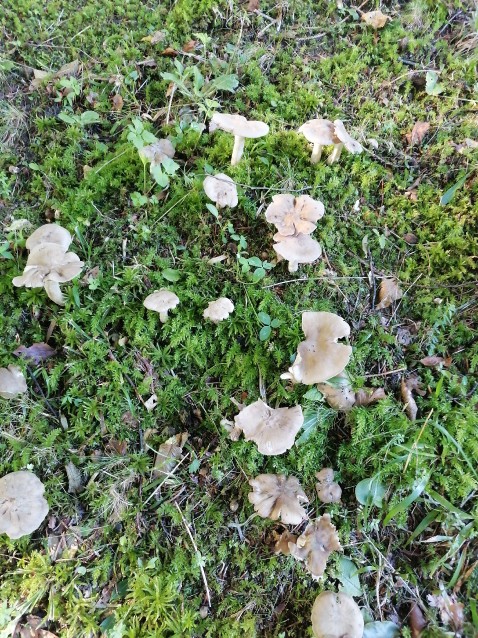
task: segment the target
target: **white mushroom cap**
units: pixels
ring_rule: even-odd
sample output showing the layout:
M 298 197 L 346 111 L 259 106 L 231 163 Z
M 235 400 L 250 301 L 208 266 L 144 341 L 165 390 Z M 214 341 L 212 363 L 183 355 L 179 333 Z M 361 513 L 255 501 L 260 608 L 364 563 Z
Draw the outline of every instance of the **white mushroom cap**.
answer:
M 263 518 L 268 518 L 275 520 L 280 518 L 283 523 L 295 525 L 299 524 L 304 520 L 308 518 L 307 514 L 301 504 L 309 502 L 297 478 L 293 477 L 287 477 L 284 475 L 262 474 L 248 481 L 254 491 L 248 494 L 249 501 L 254 505 L 254 509 L 257 514 Z
M 267 221 L 274 224 L 279 232 L 283 236 L 289 236 L 299 234 L 311 234 L 316 228 L 316 222 L 323 216 L 325 211 L 324 206 L 320 201 L 314 199 L 307 195 L 302 195 L 297 198 L 290 194 L 273 195 L 272 202 L 268 207 L 265 214 Z
M 243 431 L 246 440 L 255 442 L 261 454 L 273 456 L 282 454 L 293 446 L 296 435 L 301 428 L 304 420 L 301 405 L 290 408 L 271 408 L 260 399 L 243 408 L 235 418 L 235 427 Z
M 223 320 L 227 319 L 234 310 L 234 306 L 233 302 L 229 299 L 225 297 L 222 297 L 208 303 L 208 307 L 204 310 L 203 315 L 204 318 L 207 319 L 216 324 Z
M 360 153 L 364 150 L 361 144 L 349 135 L 349 134 L 346 130 L 342 121 L 337 119 L 338 120 L 334 120 L 335 135 L 338 139 L 345 147 L 350 153 L 355 154 Z
M 350 326 L 340 317 L 334 313 L 324 312 L 303 312 L 302 317 L 302 328 L 307 339 L 299 344 L 296 359 L 287 373 L 283 374 L 281 378 L 307 384 L 322 383 L 340 374 L 345 368 L 348 363 L 352 353 L 352 347 L 341 343 L 337 343 L 338 339 L 348 337 L 350 333 Z
M 65 253 L 73 240 L 69 231 L 57 224 L 52 223 L 50 224 L 46 224 L 36 229 L 28 238 L 25 245 L 28 250 L 31 250 L 40 244 L 46 243 L 59 245 Z
M 334 134 L 334 125 L 330 120 L 317 118 L 310 120 L 303 124 L 298 130 L 310 143 L 322 145 L 328 145 L 335 144 L 337 141 Z
M 245 138 L 258 138 L 267 135 L 269 131 L 269 126 L 265 123 L 260 121 L 248 120 L 243 116 L 236 114 L 232 114 L 214 113 L 210 125 L 209 129 L 211 132 L 217 129 L 219 129 L 237 136 Z
M 364 630 L 364 620 L 359 608 L 352 597 L 342 592 L 338 593 L 328 591 L 324 591 L 315 600 L 312 610 L 311 618 L 312 626 L 315 638 L 362 638 Z
M 220 173 L 213 176 L 207 176 L 204 180 L 203 187 L 207 197 L 216 203 L 218 209 L 226 207 L 234 208 L 238 203 L 237 188 L 235 182 L 227 174 Z
M 289 262 L 288 268 L 289 272 L 297 272 L 299 264 L 306 263 L 312 263 L 318 259 L 321 255 L 322 251 L 320 244 L 308 234 L 299 234 L 295 236 L 286 237 L 276 234 L 273 239 L 279 242 L 273 245 L 275 252 L 282 258 Z
M 138 152 L 142 160 L 146 162 L 150 162 L 153 166 L 159 164 L 167 158 L 173 158 L 175 154 L 175 150 L 173 145 L 169 139 L 162 139 L 149 145 L 145 146 L 138 150 Z
M 35 474 L 28 471 L 18 471 L 6 475 L 0 478 L 0 533 L 5 533 L 12 539 L 16 539 L 33 532 L 39 527 L 49 511 L 48 503 L 43 496 L 45 487 Z
M 148 309 L 160 313 L 160 321 L 164 324 L 168 318 L 168 311 L 176 307 L 179 303 L 179 299 L 176 294 L 169 290 L 165 289 L 161 289 L 147 296 L 143 303 L 143 305 Z
M 15 398 L 19 394 L 25 393 L 27 391 L 27 387 L 25 379 L 21 369 L 17 366 L 11 364 L 6 368 L 0 368 L 0 397 L 7 399 Z

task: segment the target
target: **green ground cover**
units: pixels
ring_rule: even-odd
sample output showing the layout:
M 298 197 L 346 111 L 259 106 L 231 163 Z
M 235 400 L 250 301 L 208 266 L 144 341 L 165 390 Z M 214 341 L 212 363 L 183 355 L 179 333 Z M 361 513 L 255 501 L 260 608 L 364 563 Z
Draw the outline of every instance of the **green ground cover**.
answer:
M 175 2 L 6 0 L 0 13 L 2 48 L 0 60 L 0 366 L 19 363 L 30 387 L 26 400 L 1 401 L 0 475 L 28 467 L 44 481 L 51 513 L 39 531 L 15 541 L 0 539 L 0 636 L 29 614 L 43 619 L 43 628 L 63 637 L 311 637 L 310 608 L 320 590 L 353 587 L 368 621 L 391 621 L 408 637 L 410 605 L 419 603 L 429 623 L 422 636 L 477 635 L 477 597 L 478 377 L 476 262 L 478 253 L 477 154 L 478 124 L 477 107 L 478 15 L 470 2 L 450 1 L 383 2 L 380 8 L 392 18 L 380 32 L 364 25 L 357 7 L 322 1 L 261 2 L 258 14 L 231 0 L 179 0 Z M 314 582 L 299 561 L 271 552 L 275 522 L 252 516 L 248 480 L 262 472 L 297 475 L 310 499 L 310 514 L 330 512 L 345 551 L 331 555 L 324 580 Z M 338 414 L 307 386 L 280 381 L 302 339 L 301 313 L 308 310 L 336 312 L 350 324 L 353 356 L 348 368 L 354 387 L 384 387 L 386 400 Z M 303 192 L 322 200 L 326 211 L 314 235 L 324 249 L 322 260 L 290 274 L 284 261 L 254 278 L 258 261 L 273 262 L 272 231 L 263 212 L 277 192 Z M 11 280 L 25 268 L 27 230 L 9 229 L 20 218 L 36 226 L 55 220 L 74 235 L 73 249 L 86 264 L 81 276 L 65 286 L 66 307 L 55 306 L 41 289 L 14 288 Z M 238 413 L 230 398 L 249 403 L 264 395 L 270 405 L 302 405 L 310 424 L 288 454 L 264 458 L 252 442 L 230 440 L 220 422 Z M 295 132 L 304 121 L 317 116 L 342 119 L 366 149 L 361 155 L 343 154 L 339 163 L 311 165 L 309 144 Z M 145 170 L 132 141 L 144 131 L 174 140 L 178 169 L 162 189 Z M 232 137 L 207 128 L 215 109 L 268 122 L 270 135 L 248 142 L 239 166 L 230 167 Z M 208 208 L 201 182 L 208 173 L 226 172 L 239 184 L 239 206 L 215 217 Z M 155 450 L 171 435 L 188 431 L 184 460 L 167 481 L 153 477 Z M 162 286 L 173 289 L 181 301 L 165 326 L 141 305 L 146 295 Z M 315 496 L 315 473 L 324 466 L 334 467 L 343 490 L 342 503 L 324 507 Z M 417 397 L 418 419 L 410 422 L 400 398 L 400 380 L 414 372 L 420 376 L 425 394 Z M 462 628 L 447 624 L 427 597 L 445 591 L 465 607 Z M 201 318 L 207 302 L 223 295 L 233 299 L 236 307 L 229 320 L 214 326 Z M 396 276 L 405 294 L 398 304 L 375 311 L 380 280 Z M 38 365 L 13 357 L 17 347 L 47 340 L 57 354 Z M 375 477 L 386 489 L 382 505 L 361 505 L 354 494 L 357 483 Z M 72 60 L 80 60 L 78 71 L 31 88 L 32 69 L 53 72 Z M 65 466 L 72 462 L 81 473 L 81 488 L 71 493 Z M 422 141 L 407 139 L 417 121 L 431 124 Z M 425 367 L 419 360 L 432 355 L 451 358 L 447 366 Z M 261 340 L 263 312 L 280 324 Z M 143 403 L 155 392 L 158 406 L 148 413 Z M 212 602 L 209 608 L 201 567 L 206 576 Z M 246 273 L 238 255 L 254 261 Z M 211 266 L 209 259 L 222 255 L 227 258 Z

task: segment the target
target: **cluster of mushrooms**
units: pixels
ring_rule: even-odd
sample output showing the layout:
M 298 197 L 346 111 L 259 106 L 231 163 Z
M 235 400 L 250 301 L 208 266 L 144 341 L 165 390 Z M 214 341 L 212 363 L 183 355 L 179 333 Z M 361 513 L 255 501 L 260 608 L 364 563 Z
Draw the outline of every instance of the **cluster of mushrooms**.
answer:
M 293 383 L 314 384 L 328 397 L 329 380 L 343 374 L 352 352 L 352 347 L 337 341 L 350 335 L 350 327 L 341 317 L 329 312 L 303 312 L 302 327 L 306 339 L 299 344 L 294 364 L 280 377 Z M 300 263 L 312 263 L 321 256 L 321 245 L 311 236 L 324 213 L 324 204 L 306 195 L 279 194 L 274 196 L 265 213 L 266 220 L 276 227 L 273 247 L 279 258 L 289 261 L 289 272 L 296 271 Z M 77 277 L 84 265 L 76 254 L 67 251 L 73 239 L 67 230 L 56 224 L 46 224 L 35 231 L 26 242 L 29 254 L 23 274 L 12 281 L 15 286 L 43 287 L 51 300 L 60 305 L 66 303 L 59 285 Z M 291 449 L 304 421 L 301 406 L 272 408 L 260 399 L 247 406 L 242 406 L 232 422 L 223 421 L 231 439 L 236 441 L 242 433 L 247 441 L 253 441 L 262 455 L 271 456 L 283 454 Z M 15 539 L 30 533 L 39 527 L 48 513 L 48 504 L 44 497 L 44 486 L 34 473 L 19 470 L 0 478 L 0 531 Z M 247 496 L 259 516 L 296 526 L 310 519 L 304 507 L 309 501 L 297 478 L 283 475 L 261 474 L 248 481 L 253 490 Z M 322 577 L 330 553 L 342 549 L 329 513 L 310 521 L 298 537 L 287 530 L 277 537 L 275 552 L 290 555 L 303 562 L 314 579 Z M 312 613 L 313 631 L 318 638 L 346 635 L 350 638 L 361 638 L 363 631 L 362 614 L 353 599 L 343 593 L 323 592 L 315 601 Z M 299 130 L 313 146 L 311 163 L 320 161 L 323 146 L 334 146 L 327 162 L 334 163 L 339 159 L 343 146 L 352 153 L 362 152 L 362 146 L 348 134 L 340 120 L 314 119 L 304 124 Z M 209 130 L 221 129 L 235 136 L 231 165 L 236 165 L 242 157 L 246 138 L 258 138 L 267 134 L 270 128 L 263 122 L 249 121 L 242 116 L 215 113 Z M 235 182 L 223 172 L 205 178 L 202 188 L 218 209 L 238 206 L 238 197 Z M 21 369 L 11 365 L 0 369 L 0 397 L 11 399 L 28 391 Z M 168 313 L 181 302 L 173 291 L 161 289 L 147 296 L 143 303 L 146 308 L 158 312 L 161 323 L 168 321 Z M 332 468 L 323 468 L 317 475 L 316 491 L 321 503 L 340 503 L 341 489 L 335 481 Z M 141 160 L 153 167 L 174 156 L 174 148 L 170 141 L 162 139 L 139 150 Z M 210 302 L 202 314 L 215 324 L 226 319 L 234 310 L 234 303 L 225 296 Z M 169 445 L 176 453 L 163 455 L 165 465 L 180 454 L 181 448 L 176 440 Z

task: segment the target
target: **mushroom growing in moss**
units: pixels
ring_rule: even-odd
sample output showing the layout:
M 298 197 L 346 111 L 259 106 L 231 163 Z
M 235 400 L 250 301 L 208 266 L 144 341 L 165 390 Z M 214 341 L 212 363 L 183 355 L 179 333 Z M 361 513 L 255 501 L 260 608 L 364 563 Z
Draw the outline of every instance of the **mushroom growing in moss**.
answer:
M 17 395 L 25 393 L 27 391 L 27 387 L 25 379 L 21 369 L 17 366 L 11 364 L 6 368 L 0 368 L 0 397 L 7 399 L 14 399 Z
M 304 532 L 297 539 L 296 544 L 290 543 L 289 547 L 291 555 L 298 560 L 305 561 L 306 568 L 315 580 L 323 575 L 329 555 L 334 551 L 342 549 L 337 535 L 335 526 L 331 522 L 330 515 L 324 514 L 323 516 L 308 524 Z
M 207 319 L 216 324 L 228 318 L 230 314 L 234 311 L 234 306 L 233 302 L 229 299 L 225 297 L 222 297 L 208 303 L 208 307 L 204 310 L 203 315 L 204 318 Z
M 309 142 L 313 144 L 313 149 L 311 157 L 311 163 L 314 164 L 318 163 L 321 159 L 323 146 L 336 144 L 338 141 L 334 133 L 334 124 L 329 120 L 319 118 L 310 120 L 303 124 L 298 130 Z
M 334 148 L 327 161 L 330 165 L 338 161 L 341 155 L 342 150 L 344 146 L 351 154 L 360 154 L 363 150 L 362 145 L 356 140 L 350 136 L 341 120 L 334 120 L 334 132 L 337 139 L 334 145 Z
M 318 481 L 316 484 L 316 489 L 319 499 L 323 503 L 335 503 L 340 501 L 342 490 L 338 483 L 334 482 L 334 472 L 332 468 L 324 468 L 315 474 Z
M 231 165 L 234 166 L 238 164 L 242 156 L 246 138 L 258 138 L 266 135 L 269 131 L 269 127 L 265 122 L 248 120 L 243 116 L 236 114 L 230 114 L 214 113 L 210 125 L 209 129 L 212 133 L 215 129 L 219 129 L 234 135 L 234 145 L 231 160 Z
M 235 418 L 235 427 L 243 432 L 246 440 L 255 442 L 261 454 L 272 456 L 282 454 L 293 446 L 296 435 L 301 428 L 304 420 L 301 405 L 290 408 L 271 408 L 260 399 L 243 408 Z
M 248 481 L 254 491 L 248 494 L 249 501 L 254 505 L 254 510 L 260 517 L 275 520 L 280 518 L 283 523 L 297 525 L 308 518 L 307 514 L 301 504 L 309 502 L 298 480 L 294 477 L 287 477 L 284 475 L 262 474 Z
M 33 532 L 39 527 L 49 511 L 49 506 L 44 497 L 44 486 L 34 473 L 27 471 L 18 471 L 6 475 L 0 478 L 0 533 L 6 533 L 9 538 L 16 539 Z
M 144 306 L 148 309 L 159 313 L 161 323 L 166 323 L 168 319 L 168 311 L 175 308 L 179 303 L 179 299 L 176 294 L 169 290 L 165 289 L 161 289 L 147 296 L 143 303 Z
M 289 263 L 288 268 L 289 272 L 296 272 L 300 264 L 306 264 L 315 262 L 321 255 L 322 249 L 319 243 L 308 234 L 299 234 L 295 236 L 284 236 L 277 233 L 273 238 L 278 242 L 273 245 L 273 248 L 279 257 L 278 261 L 285 258 Z
M 315 600 L 312 610 L 311 619 L 313 631 L 315 638 L 362 638 L 364 630 L 364 620 L 359 608 L 352 597 L 342 592 L 338 593 L 330 591 L 324 591 Z
M 160 165 L 165 159 L 169 158 L 172 159 L 176 153 L 173 145 L 169 139 L 161 139 L 149 145 L 144 146 L 138 150 L 138 154 L 143 162 L 150 162 L 152 166 Z
M 52 223 L 43 225 L 35 230 L 28 238 L 25 245 L 28 250 L 31 250 L 40 244 L 47 243 L 56 244 L 62 248 L 66 252 L 72 242 L 72 237 L 68 230 L 59 225 L 54 223 Z
M 266 220 L 275 225 L 277 229 L 282 236 L 290 236 L 300 234 L 311 234 L 316 228 L 316 222 L 323 217 L 325 211 L 323 203 L 307 195 L 303 195 L 296 197 L 290 194 L 273 195 L 272 202 L 268 207 L 265 214 Z
M 237 188 L 235 183 L 228 175 L 221 173 L 212 176 L 208 176 L 204 179 L 203 186 L 205 192 L 208 198 L 215 203 L 218 209 L 226 207 L 233 208 L 237 206 L 238 202 Z

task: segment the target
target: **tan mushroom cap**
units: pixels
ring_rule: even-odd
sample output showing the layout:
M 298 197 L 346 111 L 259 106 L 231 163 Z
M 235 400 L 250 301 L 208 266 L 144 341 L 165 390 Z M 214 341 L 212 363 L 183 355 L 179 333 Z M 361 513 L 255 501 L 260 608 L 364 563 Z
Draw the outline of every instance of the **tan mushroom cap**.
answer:
M 339 411 L 348 411 L 356 404 L 356 396 L 353 390 L 349 379 L 345 373 L 342 373 L 335 378 L 333 383 L 326 382 L 317 384 L 317 388 L 324 396 L 329 406 Z
M 180 301 L 176 294 L 167 289 L 161 289 L 147 296 L 143 302 L 143 305 L 148 309 L 159 313 L 161 322 L 164 323 L 168 320 L 168 311 L 175 308 L 179 303 Z
M 288 268 L 289 272 L 296 272 L 300 264 L 307 264 L 315 262 L 322 255 L 322 249 L 319 243 L 309 235 L 305 234 L 299 234 L 295 236 L 285 237 L 277 233 L 274 238 L 278 243 L 274 244 L 273 248 L 280 258 L 287 260 L 289 263 Z
M 326 381 L 340 374 L 349 362 L 352 352 L 352 347 L 348 345 L 337 343 L 338 339 L 348 337 L 350 333 L 350 326 L 340 317 L 334 313 L 324 312 L 303 312 L 302 317 L 302 329 L 307 339 L 299 344 L 296 359 L 287 373 L 280 376 L 284 379 L 290 379 L 295 383 L 303 383 L 309 385 Z
M 16 539 L 33 532 L 39 527 L 49 511 L 49 506 L 44 497 L 44 486 L 35 474 L 28 471 L 18 471 L 6 475 L 0 478 L 0 533 L 5 533 L 12 539 Z
M 46 243 L 51 244 L 57 244 L 66 252 L 72 241 L 72 237 L 68 230 L 59 225 L 54 223 L 50 223 L 39 227 L 28 237 L 25 244 L 27 249 L 31 250 L 40 244 Z
M 269 131 L 269 126 L 265 123 L 260 121 L 248 120 L 245 117 L 238 114 L 232 114 L 214 113 L 210 125 L 209 129 L 211 132 L 217 129 L 219 129 L 237 136 L 245 138 L 258 138 L 267 135 Z
M 338 483 L 334 482 L 334 472 L 332 468 L 324 468 L 315 474 L 318 481 L 316 485 L 316 490 L 320 501 L 324 503 L 334 503 L 340 501 L 342 490 Z
M 216 324 L 228 318 L 230 314 L 234 311 L 234 306 L 233 302 L 229 299 L 225 297 L 222 297 L 208 303 L 208 307 L 204 310 L 203 315 L 204 318 L 207 319 Z
M 291 533 L 286 529 L 282 534 L 278 535 L 276 531 L 275 533 L 276 541 L 274 545 L 274 553 L 279 554 L 290 555 L 290 550 L 289 543 L 296 544 L 297 536 Z
M 328 145 L 335 144 L 337 141 L 334 134 L 334 125 L 330 120 L 318 118 L 305 122 L 298 130 L 310 143 L 322 145 Z
M 260 453 L 268 456 L 281 455 L 294 445 L 295 437 L 301 428 L 304 420 L 301 405 L 290 408 L 271 408 L 260 399 L 241 410 L 235 418 L 235 427 L 243 431 L 246 440 L 255 442 Z
M 364 620 L 359 608 L 352 597 L 342 592 L 338 593 L 330 591 L 324 591 L 315 600 L 312 610 L 311 619 L 313 631 L 315 638 L 362 638 L 364 630 Z
M 18 395 L 27 392 L 27 385 L 23 374 L 20 368 L 17 366 L 11 364 L 6 368 L 0 368 L 0 397 L 7 399 L 13 399 Z
M 275 520 L 280 518 L 283 523 L 288 524 L 299 524 L 308 518 L 307 514 L 301 504 L 309 502 L 298 480 L 294 477 L 287 477 L 284 475 L 262 474 L 248 481 L 254 491 L 248 494 L 249 501 L 254 505 L 254 510 L 260 517 Z
M 208 176 L 204 179 L 203 186 L 205 192 L 208 198 L 212 200 L 216 204 L 218 209 L 226 207 L 233 208 L 237 206 L 238 202 L 237 188 L 235 182 L 227 174 L 220 173 L 213 176 Z
M 265 214 L 267 221 L 275 225 L 277 229 L 282 236 L 289 236 L 299 234 L 311 234 L 316 228 L 316 222 L 321 219 L 325 212 L 324 205 L 319 200 L 315 200 L 311 197 L 307 195 L 302 195 L 297 198 L 290 194 L 280 194 L 273 196 L 271 204 L 268 207 Z
M 351 137 L 349 133 L 347 132 L 343 123 L 341 120 L 337 119 L 338 120 L 334 120 L 335 135 L 338 139 L 345 147 L 350 153 L 354 154 L 361 153 L 363 149 L 362 145 L 358 141 Z
M 305 562 L 306 567 L 314 579 L 317 579 L 323 575 L 329 555 L 334 551 L 342 549 L 337 535 L 335 526 L 331 524 L 330 515 L 324 514 L 323 516 L 308 524 L 302 535 L 298 537 L 296 544 L 290 544 L 289 546 L 292 557 Z
M 145 146 L 138 150 L 138 152 L 142 160 L 146 162 L 150 162 L 153 166 L 159 164 L 167 158 L 173 158 L 175 154 L 175 148 L 169 139 L 162 139 L 149 145 Z

